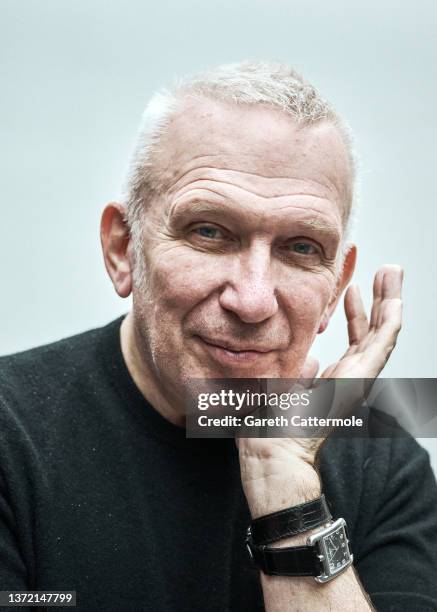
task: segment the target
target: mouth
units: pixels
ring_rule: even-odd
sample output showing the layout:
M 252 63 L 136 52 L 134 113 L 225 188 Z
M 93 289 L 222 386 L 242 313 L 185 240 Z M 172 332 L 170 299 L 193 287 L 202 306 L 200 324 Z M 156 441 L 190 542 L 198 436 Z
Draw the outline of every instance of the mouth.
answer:
M 261 348 L 250 348 L 242 346 L 237 346 L 227 342 L 219 341 L 219 342 L 204 338 L 200 336 L 196 336 L 201 344 L 215 360 L 224 365 L 240 364 L 238 365 L 252 364 L 259 361 L 264 360 L 273 353 L 273 349 Z

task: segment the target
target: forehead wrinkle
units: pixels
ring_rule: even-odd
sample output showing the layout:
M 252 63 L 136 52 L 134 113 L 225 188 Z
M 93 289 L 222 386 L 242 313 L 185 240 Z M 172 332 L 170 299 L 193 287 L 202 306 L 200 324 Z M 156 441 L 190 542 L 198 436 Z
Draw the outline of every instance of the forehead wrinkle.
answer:
M 339 209 L 337 201 L 330 200 L 319 193 L 314 193 L 306 191 L 302 191 L 269 195 L 261 194 L 257 191 L 250 190 L 230 182 L 220 179 L 199 179 L 180 188 L 179 193 L 175 194 L 176 196 L 171 205 L 171 210 L 178 203 L 183 196 L 191 191 L 205 191 L 212 194 L 223 202 L 231 199 L 241 206 L 242 199 L 238 195 L 239 190 L 245 192 L 246 196 L 249 194 L 261 202 L 257 203 L 258 208 L 262 207 L 262 213 L 266 212 L 265 205 L 266 201 L 273 199 L 279 200 L 295 198 L 310 198 L 337 204 L 336 209 Z M 285 208 L 292 206 L 296 206 L 296 203 L 287 202 L 281 205 L 271 206 L 268 207 L 272 214 Z M 228 195 L 212 188 L 211 184 L 224 185 L 230 187 Z M 311 209 L 309 205 L 305 205 L 298 208 Z M 327 215 L 321 211 L 318 211 L 320 214 Z M 192 198 L 198 197 L 193 193 Z M 231 193 L 236 190 L 237 195 Z M 311 210 L 317 211 L 316 207 Z M 339 216 L 341 217 L 340 211 L 338 210 Z M 300 183 L 306 181 L 296 181 Z
M 291 182 L 300 186 L 304 185 L 319 187 L 324 192 L 339 193 L 335 183 L 325 176 L 326 182 L 321 182 L 311 178 L 295 178 L 291 176 L 267 176 L 253 172 L 234 170 L 228 168 L 203 166 L 185 171 L 172 186 L 167 193 L 172 194 L 189 186 L 190 181 L 181 187 L 178 184 L 191 173 L 202 174 L 205 172 L 205 176 L 198 177 L 194 176 L 190 183 L 204 182 L 209 181 L 228 185 L 233 188 L 244 190 L 261 198 L 287 196 L 281 191 L 278 192 L 279 187 L 272 190 L 269 185 L 272 181 Z M 258 191 L 248 187 L 247 175 L 259 178 L 268 185 L 267 194 Z M 226 174 L 233 176 L 241 177 L 242 186 L 230 180 L 226 180 Z M 321 193 L 313 193 L 307 190 L 300 193 L 317 197 L 321 197 Z M 217 177 L 217 171 L 225 174 L 223 178 Z M 285 186 L 282 188 L 291 188 Z
M 210 171 L 211 172 L 220 171 L 232 174 L 254 176 L 268 181 L 277 180 L 299 180 L 303 181 L 306 179 L 293 179 L 293 177 L 282 175 L 269 175 L 258 172 L 254 172 L 247 170 L 238 170 L 223 166 L 215 166 L 201 165 L 185 170 L 175 177 L 173 185 L 169 186 L 168 193 L 177 190 L 178 183 L 184 179 L 186 175 L 192 172 Z M 204 158 L 223 157 L 220 155 L 200 155 L 192 158 L 190 162 L 200 158 Z M 311 179 L 308 180 L 311 182 L 318 182 Z M 333 185 L 333 182 L 328 179 Z M 253 155 L 249 157 L 253 157 Z
M 219 179 L 199 179 L 182 187 L 174 198 L 170 208 L 172 209 L 178 204 L 185 194 L 198 191 L 204 191 L 213 195 L 222 202 L 233 201 L 241 206 L 242 200 L 238 195 L 239 190 L 245 192 L 245 198 L 249 195 L 255 198 L 255 203 L 258 199 L 257 207 L 264 206 L 265 202 L 274 199 L 279 200 L 295 198 L 310 198 L 337 204 L 337 202 L 330 200 L 319 193 L 313 193 L 305 191 L 300 191 L 289 193 L 284 193 L 269 195 L 262 194 L 257 191 L 250 190 L 225 180 Z M 211 188 L 211 183 L 215 184 L 228 186 L 230 188 L 228 194 L 223 193 Z M 282 205 L 273 207 L 269 206 L 270 213 L 292 206 L 296 206 L 296 203 L 287 202 Z M 317 208 L 306 205 L 297 207 L 310 210 L 311 209 L 317 212 Z M 192 197 L 198 199 L 200 198 L 193 193 Z M 236 191 L 237 195 L 233 195 L 231 191 Z M 267 212 L 264 207 L 261 212 Z M 319 215 L 323 211 L 318 211 Z
M 207 200 L 208 195 L 204 198 L 194 194 L 186 199 L 181 201 L 179 198 L 172 203 L 169 213 L 169 217 L 177 218 L 185 213 L 185 210 L 179 211 L 176 208 L 181 207 L 189 206 L 189 212 L 196 214 L 215 214 L 222 215 L 227 213 L 231 213 L 235 216 L 240 217 L 247 214 L 249 208 L 238 202 L 233 202 L 211 190 L 204 190 L 218 196 L 217 200 Z M 304 230 L 306 229 L 319 232 L 330 238 L 340 239 L 340 234 L 339 227 L 335 224 L 328 221 L 326 214 L 314 207 L 294 205 L 294 208 L 299 208 L 305 213 L 311 211 L 317 214 L 317 218 L 305 219 L 306 218 L 293 219 L 294 223 Z M 252 209 L 249 211 L 251 216 L 258 220 L 262 220 L 268 213 L 271 218 L 274 218 L 276 212 L 289 208 L 290 204 L 267 210 Z M 267 198 L 259 198 L 264 201 Z

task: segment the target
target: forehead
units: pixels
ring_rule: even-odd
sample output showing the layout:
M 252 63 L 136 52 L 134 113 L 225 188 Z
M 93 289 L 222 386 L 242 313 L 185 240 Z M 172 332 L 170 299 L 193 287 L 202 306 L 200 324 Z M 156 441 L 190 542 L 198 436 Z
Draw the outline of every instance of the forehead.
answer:
M 206 100 L 186 100 L 182 108 L 172 119 L 161 141 L 160 151 L 155 166 L 159 174 L 159 181 L 171 194 L 189 188 L 190 183 L 205 179 L 225 183 L 234 181 L 241 187 L 264 197 L 273 197 L 296 193 L 315 193 L 338 206 L 340 215 L 344 217 L 346 204 L 350 198 L 351 182 L 351 171 L 347 149 L 338 129 L 331 122 L 325 121 L 309 126 L 298 125 L 291 116 L 279 110 L 259 105 L 238 105 Z

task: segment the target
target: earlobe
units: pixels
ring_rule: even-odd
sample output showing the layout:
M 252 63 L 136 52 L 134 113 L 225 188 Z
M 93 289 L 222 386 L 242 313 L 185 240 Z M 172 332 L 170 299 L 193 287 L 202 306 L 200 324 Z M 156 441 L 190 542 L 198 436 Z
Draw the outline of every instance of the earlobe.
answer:
M 119 296 L 124 298 L 129 296 L 132 290 L 132 268 L 128 249 L 130 237 L 128 227 L 125 221 L 125 209 L 123 205 L 115 202 L 112 202 L 106 206 L 102 214 L 100 230 L 100 234 L 103 253 L 106 269 Z
M 329 320 L 328 316 L 324 316 L 321 322 L 317 332 L 319 334 L 323 333 L 326 329 L 328 325 Z

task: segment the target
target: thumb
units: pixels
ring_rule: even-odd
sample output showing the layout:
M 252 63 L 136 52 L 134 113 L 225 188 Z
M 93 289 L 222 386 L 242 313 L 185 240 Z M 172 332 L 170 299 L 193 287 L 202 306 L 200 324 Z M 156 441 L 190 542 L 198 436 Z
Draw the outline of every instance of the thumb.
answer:
M 308 356 L 302 368 L 301 373 L 301 378 L 308 379 L 312 380 L 316 375 L 318 371 L 319 367 L 319 363 L 317 359 L 311 356 Z

